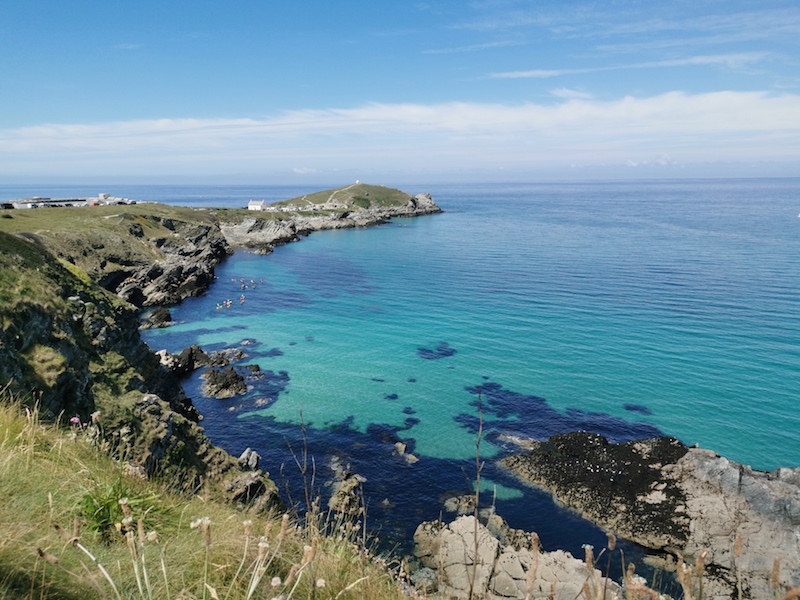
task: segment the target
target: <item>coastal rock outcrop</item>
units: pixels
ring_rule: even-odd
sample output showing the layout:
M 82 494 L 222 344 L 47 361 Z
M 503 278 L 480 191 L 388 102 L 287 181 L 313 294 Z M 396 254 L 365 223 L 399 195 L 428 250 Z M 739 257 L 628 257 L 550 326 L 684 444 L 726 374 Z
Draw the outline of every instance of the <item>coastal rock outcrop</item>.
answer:
M 203 388 L 204 393 L 208 396 L 223 399 L 246 393 L 247 391 L 247 385 L 243 376 L 232 367 L 227 367 L 223 369 L 209 369 L 205 371 L 201 377 L 204 381 Z
M 462 516 L 448 524 L 438 521 L 421 523 L 414 534 L 415 554 L 424 567 L 412 575 L 412 581 L 425 586 L 429 592 L 437 592 L 443 597 L 464 599 L 475 597 L 499 600 L 514 598 L 553 598 L 557 600 L 573 600 L 582 594 L 584 585 L 588 585 L 595 598 L 616 598 L 621 588 L 613 581 L 606 582 L 599 571 L 564 551 L 542 552 L 537 537 L 508 527 L 504 520 L 490 510 L 485 516 L 487 524 L 480 523 L 474 516 Z
M 554 436 L 545 442 L 530 442 L 528 452 L 503 459 L 502 463 L 524 480 L 550 491 L 557 500 L 576 509 L 592 521 L 646 547 L 671 555 L 675 559 L 692 560 L 707 548 L 704 598 L 721 598 L 764 598 L 774 596 L 773 566 L 779 561 L 779 587 L 797 587 L 800 583 L 800 469 L 781 468 L 769 473 L 760 472 L 728 460 L 708 450 L 685 447 L 672 438 L 659 438 L 614 445 L 597 434 L 579 432 Z

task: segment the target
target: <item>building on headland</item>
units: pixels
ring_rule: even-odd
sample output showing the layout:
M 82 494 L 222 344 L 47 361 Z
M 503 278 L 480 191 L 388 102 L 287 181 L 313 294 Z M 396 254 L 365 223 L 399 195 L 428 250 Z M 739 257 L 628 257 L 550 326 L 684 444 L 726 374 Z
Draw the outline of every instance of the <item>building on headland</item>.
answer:
M 257 211 L 262 211 L 266 210 L 266 201 L 262 200 L 250 200 L 248 204 L 248 210 Z
M 65 207 L 99 206 L 110 205 L 125 205 L 136 204 L 137 201 L 126 198 L 113 196 L 107 193 L 100 193 L 97 197 L 80 198 L 76 197 L 72 198 L 58 198 L 40 197 L 36 196 L 12 201 L 5 203 L 11 205 L 11 208 L 23 209 L 42 208 Z

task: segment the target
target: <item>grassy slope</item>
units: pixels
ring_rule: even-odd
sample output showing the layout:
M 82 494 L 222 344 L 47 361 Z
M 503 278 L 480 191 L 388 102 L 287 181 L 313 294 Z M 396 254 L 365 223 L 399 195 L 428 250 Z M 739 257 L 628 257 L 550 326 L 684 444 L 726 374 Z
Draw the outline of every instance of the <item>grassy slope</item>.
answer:
M 274 203 L 275 206 L 297 207 L 299 211 L 306 207 L 333 202 L 357 209 L 376 208 L 382 208 L 406 205 L 410 199 L 408 194 L 396 189 L 359 183 L 343 187 L 319 192 L 294 198 L 289 200 Z
M 302 564 L 305 544 L 317 548 L 312 562 L 303 570 L 292 598 L 312 598 L 311 580 L 325 579 L 325 590 L 316 590 L 317 598 L 401 598 L 401 592 L 387 570 L 360 558 L 354 536 L 320 536 L 316 527 L 293 523 L 283 541 L 279 542 L 280 516 L 254 517 L 199 494 L 189 498 L 174 495 L 157 483 L 126 476 L 119 465 L 95 450 L 89 429 L 67 432 L 39 424 L 35 412 L 21 413 L 19 404 L 6 392 L 0 392 L 0 511 L 0 598 L 115 598 L 113 589 L 87 557 L 60 536 L 53 527 L 56 523 L 72 534 L 76 518 L 81 526 L 79 539 L 108 571 L 123 598 L 167 598 L 212 597 L 204 581 L 216 590 L 220 598 L 243 599 L 259 549 L 259 537 L 266 534 L 267 558 L 274 556 L 254 597 L 263 598 L 291 592 L 285 581 L 292 566 Z M 152 590 L 139 593 L 127 539 L 114 528 L 124 517 L 118 499 L 128 497 L 135 524 L 142 517 L 144 532 L 156 531 L 165 554 L 166 581 L 161 569 L 157 542 L 144 542 L 145 563 Z M 207 516 L 211 522 L 210 546 L 205 546 L 201 533 L 190 528 L 191 520 Z M 252 534 L 246 542 L 243 520 L 253 519 Z M 283 584 L 272 589 L 270 579 L 280 577 Z M 42 549 L 49 557 L 42 558 L 36 549 Z M 342 590 L 366 576 L 348 591 Z M 143 548 L 136 541 L 136 552 Z

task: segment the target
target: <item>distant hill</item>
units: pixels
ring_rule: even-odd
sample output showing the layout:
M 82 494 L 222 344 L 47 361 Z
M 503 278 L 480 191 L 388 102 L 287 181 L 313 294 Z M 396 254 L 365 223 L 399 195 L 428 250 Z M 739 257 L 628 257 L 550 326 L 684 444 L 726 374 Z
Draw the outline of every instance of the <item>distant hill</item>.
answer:
M 271 206 L 297 210 L 311 209 L 320 210 L 349 210 L 396 207 L 402 206 L 408 203 L 411 196 L 401 190 L 357 182 L 350 185 L 296 197 L 291 199 L 274 203 Z

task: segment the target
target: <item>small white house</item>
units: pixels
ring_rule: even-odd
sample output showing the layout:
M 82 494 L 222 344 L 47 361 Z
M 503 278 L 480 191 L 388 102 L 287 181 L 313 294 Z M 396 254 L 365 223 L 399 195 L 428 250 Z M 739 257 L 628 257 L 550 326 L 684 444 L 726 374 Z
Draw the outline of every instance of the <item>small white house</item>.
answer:
M 263 200 L 250 200 L 248 204 L 248 210 L 259 211 L 264 211 L 266 208 L 266 202 Z

